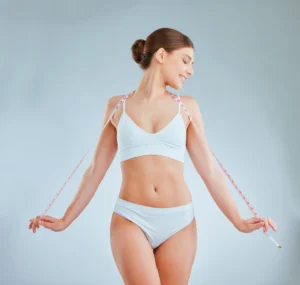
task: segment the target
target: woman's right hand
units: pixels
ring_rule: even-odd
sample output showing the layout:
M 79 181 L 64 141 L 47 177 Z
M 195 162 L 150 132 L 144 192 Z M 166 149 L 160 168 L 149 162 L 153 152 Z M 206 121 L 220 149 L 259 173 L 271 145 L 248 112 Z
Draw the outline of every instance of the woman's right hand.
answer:
M 29 229 L 33 229 L 32 230 L 34 234 L 39 227 L 39 225 L 56 232 L 61 231 L 62 231 L 67 228 L 67 226 L 65 222 L 61 217 L 61 219 L 57 219 L 53 217 L 49 216 L 37 216 L 37 217 L 30 220 Z

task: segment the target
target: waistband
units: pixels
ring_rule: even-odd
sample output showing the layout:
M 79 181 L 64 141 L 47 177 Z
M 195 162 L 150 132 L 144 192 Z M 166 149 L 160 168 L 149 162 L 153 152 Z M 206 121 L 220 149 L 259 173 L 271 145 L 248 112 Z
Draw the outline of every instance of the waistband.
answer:
M 161 208 L 146 206 L 139 204 L 133 203 L 125 200 L 119 197 L 118 196 L 115 207 L 121 206 L 126 208 L 140 210 L 143 212 L 152 213 L 171 213 L 180 211 L 193 210 L 193 202 L 179 206 L 171 207 Z

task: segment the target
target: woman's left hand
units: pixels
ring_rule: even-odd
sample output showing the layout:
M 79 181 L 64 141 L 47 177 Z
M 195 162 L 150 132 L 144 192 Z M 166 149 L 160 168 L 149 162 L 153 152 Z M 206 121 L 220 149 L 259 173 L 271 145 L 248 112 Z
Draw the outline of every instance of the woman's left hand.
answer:
M 254 217 L 246 220 L 242 219 L 238 225 L 236 227 L 239 231 L 245 233 L 249 233 L 259 229 L 262 227 L 264 228 L 263 230 L 264 232 L 268 232 L 269 228 L 269 226 L 275 231 L 277 231 L 276 225 L 274 221 L 272 219 L 268 218 L 258 218 Z

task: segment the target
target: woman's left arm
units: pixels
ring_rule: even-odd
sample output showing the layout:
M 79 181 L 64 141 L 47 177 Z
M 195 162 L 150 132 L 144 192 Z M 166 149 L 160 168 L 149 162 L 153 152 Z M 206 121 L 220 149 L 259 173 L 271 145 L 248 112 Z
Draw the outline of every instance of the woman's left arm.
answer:
M 268 227 L 268 220 L 264 218 L 264 223 L 261 223 L 259 219 L 255 218 L 247 220 L 243 220 L 233 199 L 226 184 L 225 178 L 221 170 L 217 165 L 208 143 L 207 139 L 204 132 L 204 125 L 199 107 L 197 102 L 192 96 L 181 96 L 181 98 L 192 118 L 194 122 L 190 122 L 187 131 L 187 139 L 186 146 L 190 157 L 198 173 L 201 177 L 212 197 L 218 206 L 224 214 L 239 231 L 248 232 L 259 229 L 264 226 L 267 231 Z M 274 227 L 270 223 L 270 226 Z

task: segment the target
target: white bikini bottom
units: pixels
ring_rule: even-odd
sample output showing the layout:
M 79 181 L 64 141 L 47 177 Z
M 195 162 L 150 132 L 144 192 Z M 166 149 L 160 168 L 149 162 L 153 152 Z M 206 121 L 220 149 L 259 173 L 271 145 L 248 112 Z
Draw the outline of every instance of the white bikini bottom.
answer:
M 191 203 L 180 206 L 165 208 L 158 208 L 146 206 L 129 202 L 118 197 L 114 208 L 114 212 L 127 219 L 131 221 L 141 228 L 148 240 L 153 250 L 160 245 L 174 234 L 190 224 L 194 217 L 194 209 L 192 201 Z

